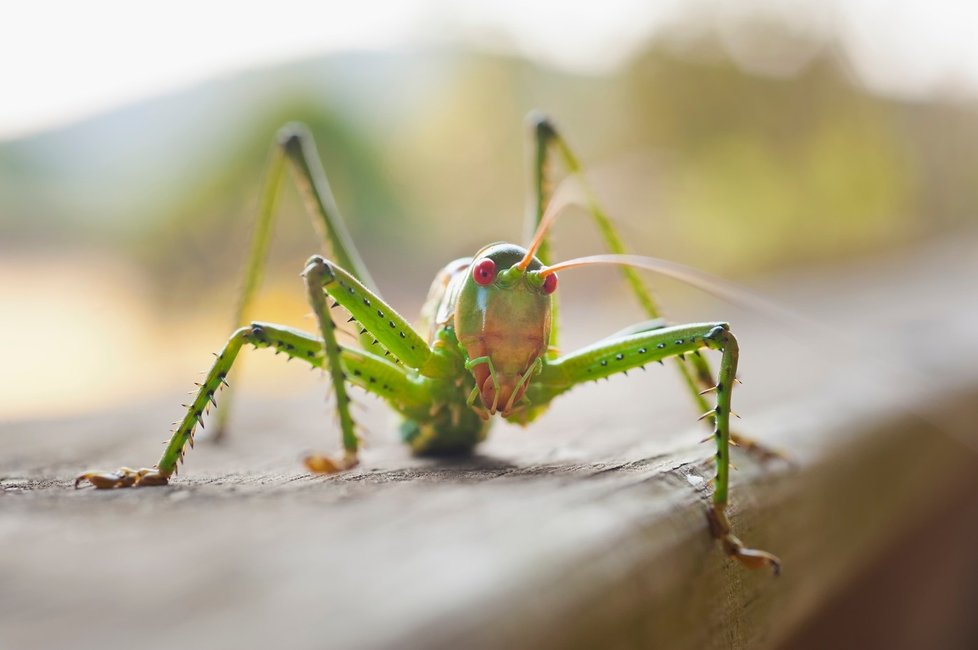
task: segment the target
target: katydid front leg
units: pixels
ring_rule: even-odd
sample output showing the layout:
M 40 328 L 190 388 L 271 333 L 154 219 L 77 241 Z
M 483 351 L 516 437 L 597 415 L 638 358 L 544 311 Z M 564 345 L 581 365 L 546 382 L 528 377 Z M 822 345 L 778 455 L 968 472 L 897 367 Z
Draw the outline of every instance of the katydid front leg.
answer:
M 420 368 L 431 355 L 426 342 L 416 333 L 407 321 L 377 295 L 368 289 L 347 271 L 318 255 L 310 258 L 302 274 L 306 282 L 308 296 L 320 328 L 327 371 L 332 379 L 345 455 L 336 462 L 319 454 L 306 457 L 305 462 L 310 471 L 328 473 L 351 468 L 357 464 L 358 439 L 350 410 L 350 400 L 346 385 L 349 378 L 341 363 L 341 348 L 336 339 L 336 327 L 327 304 L 326 295 L 334 299 L 334 306 L 343 305 L 351 314 L 351 321 L 356 321 L 374 345 L 379 345 L 386 356 L 391 356 L 394 361 L 415 369 Z
M 712 534 L 720 540 L 726 552 L 749 568 L 770 567 L 775 574 L 780 573 L 780 560 L 768 552 L 747 547 L 733 533 L 725 512 L 728 501 L 730 454 L 730 426 L 731 400 L 739 353 L 737 341 L 726 323 L 708 323 L 658 328 L 606 339 L 573 353 L 551 360 L 544 360 L 542 370 L 527 391 L 528 400 L 535 405 L 544 405 L 558 395 L 581 383 L 606 377 L 672 357 L 682 357 L 706 348 L 721 351 L 721 363 L 717 382 L 712 389 L 716 396 L 715 406 L 703 415 L 713 418 L 716 445 L 714 491 L 708 517 Z
M 331 376 L 341 433 L 342 442 L 345 453 L 341 460 L 332 460 L 326 456 L 315 454 L 305 457 L 304 462 L 311 471 L 319 473 L 331 473 L 352 468 L 359 463 L 357 454 L 359 441 L 350 410 L 351 401 L 348 395 L 346 383 L 346 376 L 340 364 L 340 349 L 336 337 L 336 326 L 329 312 L 323 288 L 324 280 L 329 276 L 329 268 L 324 259 L 317 256 L 310 259 L 302 275 L 306 282 L 307 294 L 322 335 L 326 369 Z

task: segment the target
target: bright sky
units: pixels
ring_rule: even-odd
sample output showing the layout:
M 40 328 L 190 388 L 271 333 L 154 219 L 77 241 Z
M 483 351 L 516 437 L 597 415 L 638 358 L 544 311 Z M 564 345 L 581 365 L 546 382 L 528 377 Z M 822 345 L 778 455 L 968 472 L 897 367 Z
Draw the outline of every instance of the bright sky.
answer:
M 23 0 L 5 5 L 0 26 L 0 138 L 10 138 L 66 123 L 142 98 L 161 94 L 216 76 L 252 67 L 339 50 L 374 49 L 453 42 L 512 49 L 543 62 L 583 72 L 603 71 L 626 59 L 675 14 L 681 0 L 603 0 L 599 3 L 515 0 L 277 0 L 274 7 L 254 8 L 242 0 L 171 0 L 162 4 L 127 0 Z M 855 73 L 867 84 L 885 92 L 914 96 L 950 86 L 978 89 L 978 3 L 967 0 L 809 0 L 755 0 L 753 12 L 759 6 L 776 18 L 784 14 L 799 29 L 825 30 L 834 26 L 850 56 Z M 743 18 L 745 3 L 698 0 L 722 35 L 724 26 Z M 746 67 L 763 71 L 769 67 L 751 53 L 751 44 L 732 42 L 730 48 Z

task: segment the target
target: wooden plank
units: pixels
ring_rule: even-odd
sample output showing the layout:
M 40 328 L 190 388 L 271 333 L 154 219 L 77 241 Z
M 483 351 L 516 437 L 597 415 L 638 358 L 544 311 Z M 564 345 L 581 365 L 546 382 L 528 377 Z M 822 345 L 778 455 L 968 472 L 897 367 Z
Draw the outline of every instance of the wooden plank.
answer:
M 439 462 L 414 459 L 392 442 L 388 418 L 374 409 L 368 419 L 377 439 L 364 455 L 364 467 L 337 477 L 306 477 L 295 461 L 301 450 L 321 444 L 322 399 L 316 393 L 285 400 L 242 399 L 235 438 L 227 448 L 197 445 L 179 481 L 170 488 L 107 493 L 69 490 L 69 480 L 79 468 L 148 462 L 158 455 L 160 425 L 175 415 L 169 400 L 125 407 L 114 413 L 67 420 L 3 424 L 0 470 L 0 646 L 93 648 L 194 646 L 383 648 L 390 647 L 772 647 L 795 631 L 856 573 L 950 494 L 974 485 L 978 443 L 971 413 L 978 397 L 978 309 L 969 280 L 978 276 L 978 260 L 958 241 L 860 273 L 847 268 L 836 278 L 795 279 L 781 291 L 835 328 L 827 338 L 800 327 L 795 333 L 806 344 L 785 341 L 758 317 L 733 320 L 742 342 L 746 384 L 735 398 L 743 432 L 789 454 L 791 460 L 762 463 L 739 452 L 733 492 L 732 522 L 745 541 L 781 554 L 786 570 L 780 579 L 744 570 L 724 558 L 705 530 L 706 479 L 712 474 L 686 403 L 666 370 L 579 390 L 529 431 L 503 427 L 474 459 Z

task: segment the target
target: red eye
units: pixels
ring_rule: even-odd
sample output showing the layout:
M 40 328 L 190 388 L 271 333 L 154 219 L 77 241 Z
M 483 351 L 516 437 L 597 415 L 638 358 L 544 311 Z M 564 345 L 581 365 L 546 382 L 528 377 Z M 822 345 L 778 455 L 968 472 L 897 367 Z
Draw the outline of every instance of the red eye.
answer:
M 552 274 L 547 275 L 542 286 L 542 289 L 545 294 L 552 294 L 556 290 L 557 284 L 557 275 L 554 273 L 550 273 Z
M 494 279 L 496 275 L 496 265 L 493 260 L 489 258 L 485 258 L 473 266 L 473 278 L 477 284 L 484 286 L 490 284 Z

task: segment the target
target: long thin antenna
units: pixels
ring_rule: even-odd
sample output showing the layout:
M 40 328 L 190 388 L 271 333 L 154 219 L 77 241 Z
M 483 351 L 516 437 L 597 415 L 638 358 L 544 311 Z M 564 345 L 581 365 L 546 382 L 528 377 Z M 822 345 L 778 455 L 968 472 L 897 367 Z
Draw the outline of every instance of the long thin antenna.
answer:
M 565 270 L 587 266 L 606 265 L 627 266 L 651 271 L 687 284 L 726 301 L 764 313 L 789 323 L 803 322 L 809 327 L 813 325 L 805 318 L 733 283 L 713 275 L 679 263 L 659 258 L 631 255 L 604 254 L 571 259 L 550 266 L 539 271 L 540 276 L 544 277 Z

